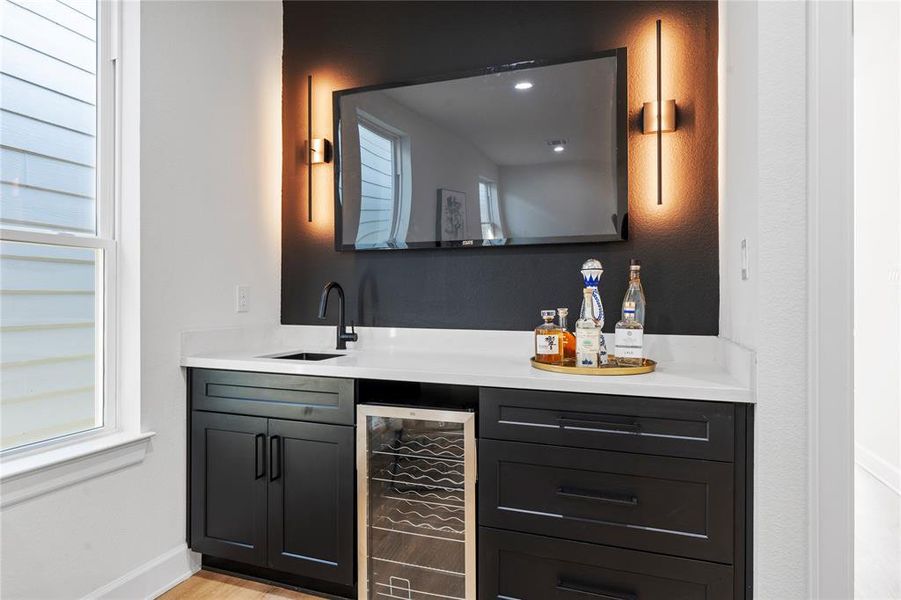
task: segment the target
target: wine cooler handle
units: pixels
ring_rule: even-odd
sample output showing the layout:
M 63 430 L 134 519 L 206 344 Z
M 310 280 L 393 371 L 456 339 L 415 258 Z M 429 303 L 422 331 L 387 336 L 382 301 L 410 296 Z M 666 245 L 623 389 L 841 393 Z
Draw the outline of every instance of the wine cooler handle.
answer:
M 574 488 L 561 487 L 557 489 L 556 495 L 568 498 L 590 500 L 625 506 L 638 506 L 638 498 L 634 496 L 613 494 L 604 492 Z
M 281 440 L 280 436 L 276 435 L 270 437 L 269 443 L 270 445 L 270 457 L 269 461 L 270 469 L 270 474 L 269 481 L 276 481 L 281 475 Z
M 255 479 L 259 479 L 266 475 L 265 437 L 266 439 L 266 434 L 260 433 L 255 436 Z
M 566 582 L 563 580 L 558 580 L 556 589 L 561 592 L 575 594 L 581 597 L 587 597 L 605 600 L 638 600 L 638 596 L 634 594 L 616 592 L 590 588 L 585 586 Z
M 561 427 L 567 428 L 568 427 L 573 428 L 632 432 L 637 433 L 641 431 L 641 424 L 634 422 L 628 422 L 624 423 L 582 419 L 578 419 L 562 416 L 557 418 L 557 420 Z

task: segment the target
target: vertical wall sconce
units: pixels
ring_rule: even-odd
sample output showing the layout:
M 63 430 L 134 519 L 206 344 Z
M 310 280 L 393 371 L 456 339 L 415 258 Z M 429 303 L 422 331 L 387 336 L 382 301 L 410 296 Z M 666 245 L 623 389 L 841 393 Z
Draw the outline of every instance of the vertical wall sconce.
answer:
M 312 166 L 316 164 L 323 164 L 331 162 L 332 158 L 332 144 L 327 138 L 313 138 L 313 131 L 312 104 L 312 75 L 308 75 L 307 114 L 308 132 L 306 145 L 308 190 L 307 198 L 308 202 L 308 222 L 313 222 L 313 216 L 312 210 L 313 204 L 313 195 Z
M 662 205 L 662 134 L 676 130 L 676 101 L 672 99 L 663 101 L 662 96 L 661 55 L 661 21 L 659 18 L 656 22 L 656 101 L 643 103 L 643 133 L 647 134 L 654 133 L 657 137 L 657 204 Z

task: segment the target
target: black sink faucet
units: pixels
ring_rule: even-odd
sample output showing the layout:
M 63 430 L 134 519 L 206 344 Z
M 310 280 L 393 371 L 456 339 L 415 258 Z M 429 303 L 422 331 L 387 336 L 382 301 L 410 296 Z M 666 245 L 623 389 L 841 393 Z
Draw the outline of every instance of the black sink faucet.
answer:
M 339 350 L 345 350 L 347 341 L 355 342 L 359 339 L 352 326 L 352 332 L 346 332 L 345 317 L 345 296 L 342 287 L 336 282 L 330 281 L 324 287 L 321 295 L 318 318 L 325 320 L 328 300 L 331 290 L 335 289 L 338 294 L 339 319 L 337 327 L 337 344 L 336 348 Z

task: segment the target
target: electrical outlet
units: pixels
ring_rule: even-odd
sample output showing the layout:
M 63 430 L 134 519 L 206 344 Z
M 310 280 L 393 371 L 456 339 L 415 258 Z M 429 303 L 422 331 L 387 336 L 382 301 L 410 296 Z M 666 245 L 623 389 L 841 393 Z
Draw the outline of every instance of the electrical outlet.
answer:
M 746 281 L 750 279 L 749 264 L 749 258 L 748 239 L 741 239 L 741 279 Z
M 236 288 L 236 303 L 235 310 L 240 313 L 249 311 L 249 299 L 250 287 L 245 285 L 238 285 Z

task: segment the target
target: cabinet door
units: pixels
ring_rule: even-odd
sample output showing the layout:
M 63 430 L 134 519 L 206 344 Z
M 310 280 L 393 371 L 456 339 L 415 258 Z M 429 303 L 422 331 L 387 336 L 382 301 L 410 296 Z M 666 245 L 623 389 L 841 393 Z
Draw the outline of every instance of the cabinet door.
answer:
M 266 513 L 267 509 L 266 446 L 267 420 L 263 418 L 200 412 L 195 411 L 192 416 L 192 439 L 191 514 L 192 548 L 196 551 L 213 556 L 262 566 L 266 565 Z
M 269 567 L 279 570 L 318 579 L 350 585 L 353 579 L 354 534 L 353 506 L 354 472 L 354 429 L 350 427 L 269 419 L 270 468 L 269 473 Z

